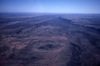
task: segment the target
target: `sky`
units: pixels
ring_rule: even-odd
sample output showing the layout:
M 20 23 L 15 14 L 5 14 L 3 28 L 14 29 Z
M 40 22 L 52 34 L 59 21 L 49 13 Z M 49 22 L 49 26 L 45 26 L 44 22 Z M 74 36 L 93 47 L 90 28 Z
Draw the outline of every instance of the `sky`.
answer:
M 100 13 L 100 0 L 0 0 L 0 12 L 32 12 L 47 13 Z

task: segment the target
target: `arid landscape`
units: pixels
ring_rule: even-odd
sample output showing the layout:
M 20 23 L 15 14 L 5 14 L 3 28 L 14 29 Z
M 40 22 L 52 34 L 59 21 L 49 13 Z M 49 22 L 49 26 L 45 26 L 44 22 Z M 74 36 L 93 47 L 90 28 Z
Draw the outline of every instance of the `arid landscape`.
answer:
M 0 66 L 100 66 L 100 14 L 19 14 L 12 13 L 8 14 L 0 14 Z

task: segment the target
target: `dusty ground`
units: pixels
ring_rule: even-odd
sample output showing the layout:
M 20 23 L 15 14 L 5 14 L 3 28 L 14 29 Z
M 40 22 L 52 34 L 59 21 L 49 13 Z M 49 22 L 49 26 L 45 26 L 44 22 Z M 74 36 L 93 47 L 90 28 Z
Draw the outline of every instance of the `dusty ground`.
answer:
M 9 14 L 10 15 L 1 15 L 0 20 L 0 65 L 5 66 L 100 66 L 100 15 L 95 15 L 73 14 L 75 15 L 69 14 L 51 14 L 53 15 L 48 14 L 42 15 L 44 14 L 38 15 L 26 15 L 28 16 L 17 15 L 17 16 Z

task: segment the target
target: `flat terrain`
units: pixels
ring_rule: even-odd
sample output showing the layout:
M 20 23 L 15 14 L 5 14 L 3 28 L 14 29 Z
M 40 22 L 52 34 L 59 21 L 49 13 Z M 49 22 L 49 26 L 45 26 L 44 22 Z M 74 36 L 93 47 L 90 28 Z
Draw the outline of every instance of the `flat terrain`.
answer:
M 100 66 L 100 15 L 94 14 L 25 14 L 1 14 L 0 19 L 0 66 Z

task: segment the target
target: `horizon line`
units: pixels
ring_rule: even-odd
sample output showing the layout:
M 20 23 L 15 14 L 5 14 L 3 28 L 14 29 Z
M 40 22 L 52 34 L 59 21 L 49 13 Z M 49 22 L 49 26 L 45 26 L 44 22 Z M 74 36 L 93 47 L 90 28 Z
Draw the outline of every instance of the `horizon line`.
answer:
M 59 12 L 60 13 L 56 12 L 58 13 L 54 12 L 0 12 L 1 13 L 27 13 L 25 14 L 30 13 L 34 13 L 47 14 L 100 14 L 100 13 L 69 13 L 65 12 L 67 13 Z

